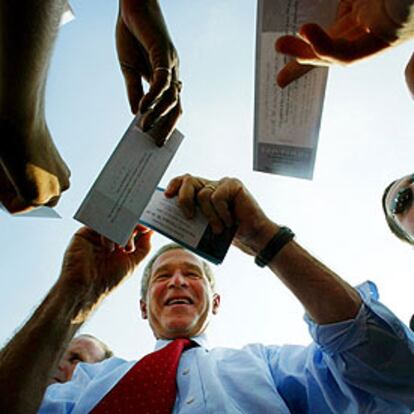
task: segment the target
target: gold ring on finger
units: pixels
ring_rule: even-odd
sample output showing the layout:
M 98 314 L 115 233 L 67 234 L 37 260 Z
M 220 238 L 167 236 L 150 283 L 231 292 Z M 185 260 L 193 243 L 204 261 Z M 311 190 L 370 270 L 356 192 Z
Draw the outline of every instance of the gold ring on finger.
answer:
M 209 189 L 213 191 L 213 192 L 218 188 L 212 184 L 208 184 L 204 186 L 204 189 Z
M 161 71 L 165 71 L 169 73 L 170 74 L 172 74 L 172 69 L 168 67 L 158 67 L 154 68 L 153 72 Z

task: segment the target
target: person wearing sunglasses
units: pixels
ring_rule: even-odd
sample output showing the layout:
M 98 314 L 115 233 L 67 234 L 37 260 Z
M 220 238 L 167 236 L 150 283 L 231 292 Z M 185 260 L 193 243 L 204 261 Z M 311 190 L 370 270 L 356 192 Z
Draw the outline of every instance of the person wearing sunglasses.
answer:
M 387 223 L 392 233 L 402 240 L 406 242 L 414 245 L 414 217 L 413 202 L 414 180 L 414 174 L 410 174 L 394 181 L 385 189 L 382 199 L 382 205 Z

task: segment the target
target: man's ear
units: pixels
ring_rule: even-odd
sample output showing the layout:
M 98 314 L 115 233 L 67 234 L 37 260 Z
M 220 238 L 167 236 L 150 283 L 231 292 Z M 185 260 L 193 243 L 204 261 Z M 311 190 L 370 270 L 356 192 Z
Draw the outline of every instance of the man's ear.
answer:
M 140 299 L 140 303 L 141 315 L 143 319 L 147 319 L 148 318 L 147 307 L 146 301 L 145 303 L 143 299 Z
M 213 301 L 212 312 L 214 315 L 218 313 L 218 311 L 220 304 L 220 299 L 221 299 L 219 294 L 215 293 L 214 295 L 213 293 Z

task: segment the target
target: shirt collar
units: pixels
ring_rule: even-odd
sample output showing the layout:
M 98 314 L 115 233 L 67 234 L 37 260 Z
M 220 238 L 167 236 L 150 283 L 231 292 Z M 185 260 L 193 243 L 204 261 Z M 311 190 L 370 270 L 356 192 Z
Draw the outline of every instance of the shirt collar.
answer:
M 189 338 L 190 339 L 196 343 L 201 347 L 209 349 L 209 347 L 207 335 L 203 333 L 203 334 Z M 164 347 L 173 340 L 169 339 L 157 339 L 155 346 L 155 350 L 158 350 Z

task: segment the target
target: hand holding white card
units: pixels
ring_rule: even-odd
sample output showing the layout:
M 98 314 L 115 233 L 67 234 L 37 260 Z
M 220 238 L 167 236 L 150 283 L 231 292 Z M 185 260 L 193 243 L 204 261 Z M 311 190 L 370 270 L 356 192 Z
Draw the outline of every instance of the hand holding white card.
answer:
M 337 5 L 337 0 L 259 0 L 258 7 L 256 57 L 254 156 L 254 170 L 271 173 L 311 179 L 313 175 L 328 69 L 324 68 L 317 68 L 285 89 L 279 88 L 276 84 L 276 74 L 286 63 L 286 57 L 276 52 L 274 47 L 276 39 L 284 34 L 296 33 L 300 26 L 309 21 L 323 23 L 332 21 Z
M 125 245 L 137 222 L 149 201 L 157 185 L 182 141 L 183 135 L 176 129 L 169 139 L 162 147 L 158 147 L 151 136 L 141 131 L 137 126 L 137 117 L 132 122 L 115 150 L 109 159 L 75 215 L 76 219 L 119 245 Z
M 185 216 L 178 204 L 177 197 L 169 198 L 165 197 L 164 192 L 161 188 L 157 188 L 139 220 L 140 223 L 166 236 L 213 263 L 218 264 L 222 262 L 229 248 L 236 231 L 236 226 L 229 228 L 225 228 L 222 234 L 217 235 L 213 233 L 206 217 L 197 209 L 193 218 L 189 219 Z

